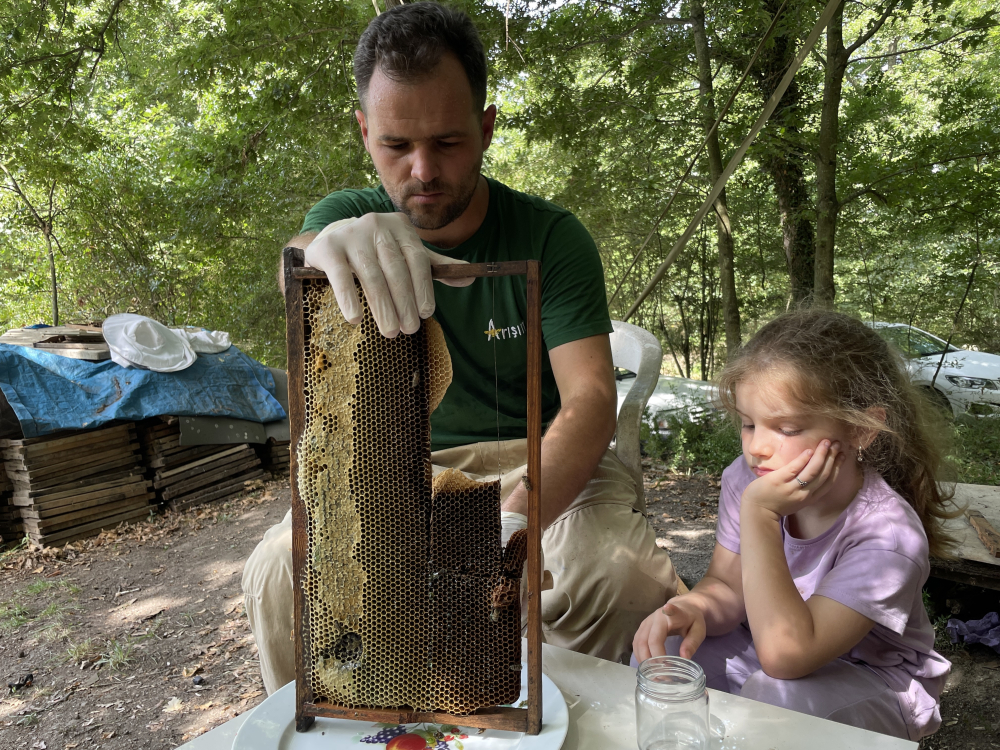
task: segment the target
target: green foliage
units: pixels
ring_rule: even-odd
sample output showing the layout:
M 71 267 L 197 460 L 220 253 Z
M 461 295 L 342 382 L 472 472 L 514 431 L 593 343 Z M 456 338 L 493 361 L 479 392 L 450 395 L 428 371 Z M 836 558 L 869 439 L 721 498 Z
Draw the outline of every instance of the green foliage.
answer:
M 77 608 L 71 600 L 80 593 L 79 587 L 69 581 L 54 581 L 46 579 L 33 582 L 14 592 L 9 600 L 0 604 L 0 634 L 13 632 L 25 625 L 34 625 L 43 636 L 63 635 L 68 631 L 63 622 L 65 614 Z
M 267 364 L 284 364 L 284 309 L 275 281 L 277 255 L 310 206 L 330 191 L 378 182 L 358 134 L 351 62 L 356 40 L 374 13 L 371 0 L 281 0 L 266 7 L 242 2 L 79 0 L 64 5 L 0 0 L 0 269 L 0 328 L 52 321 L 51 272 L 55 268 L 62 322 L 90 322 L 124 310 L 147 314 L 167 322 L 229 330 L 237 344 Z M 1000 352 L 997 125 L 1000 120 L 1000 39 L 997 0 L 907 0 L 892 7 L 885 25 L 853 53 L 844 80 L 838 169 L 837 306 L 879 320 L 911 322 L 946 337 L 955 323 L 955 342 Z M 489 174 L 576 211 L 597 240 L 604 260 L 613 317 L 620 317 L 665 256 L 710 185 L 703 156 L 630 273 L 626 271 L 703 137 L 687 5 L 662 0 L 461 2 L 481 29 L 490 62 L 491 99 L 500 105 L 499 128 L 485 164 Z M 813 190 L 824 58 L 816 53 L 796 76 L 797 107 L 779 111 L 726 188 L 735 241 L 736 285 L 747 335 L 788 303 L 788 276 L 780 214 L 766 160 L 789 149 L 802 161 L 806 190 Z M 714 221 L 711 216 L 632 321 L 657 334 L 667 354 L 665 369 L 707 379 L 724 363 Z M 717 106 L 728 98 L 779 3 L 763 0 L 753 4 L 705 3 Z M 780 57 L 781 45 L 796 47 L 819 11 L 813 2 L 790 0 L 773 40 L 719 129 L 723 158 L 731 154 L 759 113 L 769 84 L 765 63 Z M 857 39 L 890 5 L 846 3 L 845 41 Z M 976 280 L 961 317 L 954 314 L 977 258 Z
M 700 472 L 718 475 L 742 452 L 739 434 L 731 420 L 724 413 L 708 409 L 702 411 L 682 409 L 655 414 L 657 423 L 665 425 L 664 433 L 650 429 L 648 421 L 644 419 L 641 436 L 646 453 L 663 461 L 669 469 L 679 472 Z
M 107 641 L 105 649 L 101 653 L 96 665 L 107 666 L 111 669 L 117 671 L 123 670 L 130 665 L 133 659 L 135 644 L 127 637 L 120 639 L 112 639 Z
M 964 483 L 991 485 L 1000 485 L 1000 420 L 993 418 L 960 417 L 954 424 L 954 440 L 956 448 L 956 454 L 953 460 L 958 470 L 958 481 Z

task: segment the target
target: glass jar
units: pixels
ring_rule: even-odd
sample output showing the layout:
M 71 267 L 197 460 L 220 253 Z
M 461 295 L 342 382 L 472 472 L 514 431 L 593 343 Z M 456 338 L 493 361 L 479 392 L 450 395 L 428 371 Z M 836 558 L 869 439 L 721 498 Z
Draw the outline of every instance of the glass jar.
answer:
M 706 677 L 701 667 L 693 661 L 675 656 L 652 657 L 640 663 L 637 673 L 637 686 L 635 695 L 638 750 L 709 750 L 712 733 L 710 727 L 709 697 L 706 688 Z

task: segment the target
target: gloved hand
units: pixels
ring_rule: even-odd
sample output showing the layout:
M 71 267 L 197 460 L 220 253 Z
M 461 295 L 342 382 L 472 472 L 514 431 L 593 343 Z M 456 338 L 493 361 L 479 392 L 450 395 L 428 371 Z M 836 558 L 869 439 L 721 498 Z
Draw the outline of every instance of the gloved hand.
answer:
M 513 533 L 519 530 L 527 529 L 527 517 L 522 514 L 513 512 L 501 511 L 501 548 L 506 547 Z
M 430 265 L 466 263 L 427 250 L 407 218 L 403 213 L 370 213 L 358 218 L 340 220 L 325 227 L 306 249 L 304 257 L 307 265 L 323 270 L 327 275 L 341 310 L 348 322 L 358 324 L 361 319 L 361 308 L 352 276 L 358 277 L 380 332 L 388 338 L 395 337 L 399 331 L 410 335 L 419 329 L 421 319 L 431 316 L 435 308 L 434 293 Z M 469 286 L 475 278 L 449 279 L 441 282 L 451 286 Z

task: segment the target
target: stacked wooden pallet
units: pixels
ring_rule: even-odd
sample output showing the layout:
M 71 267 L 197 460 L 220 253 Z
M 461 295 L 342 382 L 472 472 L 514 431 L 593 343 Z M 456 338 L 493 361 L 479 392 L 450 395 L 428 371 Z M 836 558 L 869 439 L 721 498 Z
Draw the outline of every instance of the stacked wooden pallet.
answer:
M 24 536 L 24 527 L 18 510 L 13 504 L 13 485 L 7 475 L 3 463 L 0 461 L 0 545 L 18 541 Z
M 290 466 L 290 441 L 279 441 L 269 438 L 266 443 L 260 444 L 256 447 L 263 469 L 275 476 L 288 475 Z
M 180 446 L 180 426 L 177 417 L 159 417 L 143 422 L 140 426 L 139 433 L 144 459 L 157 494 L 159 502 L 177 510 L 203 503 L 225 500 L 242 493 L 246 482 L 263 476 L 260 461 L 255 451 L 248 444 L 187 446 Z
M 124 521 L 135 520 L 149 514 L 149 502 L 154 496 L 145 477 L 133 423 L 127 423 L 99 429 L 17 440 L 0 440 L 0 454 L 13 487 L 12 502 L 18 507 L 23 524 L 32 542 L 40 546 L 67 542 L 93 535 Z

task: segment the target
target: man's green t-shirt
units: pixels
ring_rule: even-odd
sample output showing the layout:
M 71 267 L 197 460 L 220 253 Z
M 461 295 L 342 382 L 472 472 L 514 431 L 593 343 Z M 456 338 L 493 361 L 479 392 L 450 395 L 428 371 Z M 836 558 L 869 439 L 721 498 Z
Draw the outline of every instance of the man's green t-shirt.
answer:
M 453 381 L 431 420 L 432 449 L 436 450 L 483 441 L 518 438 L 526 437 L 526 279 L 523 275 L 478 279 L 469 287 L 457 288 L 435 283 L 436 318 L 444 332 L 453 366 Z M 613 331 L 607 307 L 602 264 L 594 241 L 575 215 L 544 200 L 515 191 L 488 177 L 489 207 L 483 223 L 472 237 L 454 248 L 443 249 L 424 243 L 433 252 L 474 263 L 537 259 L 541 261 L 543 357 L 542 388 L 543 423 L 551 422 L 560 407 L 559 396 L 547 351 L 568 342 Z M 302 232 L 317 232 L 336 220 L 396 210 L 381 185 L 377 189 L 345 190 L 329 194 L 308 212 Z

